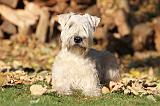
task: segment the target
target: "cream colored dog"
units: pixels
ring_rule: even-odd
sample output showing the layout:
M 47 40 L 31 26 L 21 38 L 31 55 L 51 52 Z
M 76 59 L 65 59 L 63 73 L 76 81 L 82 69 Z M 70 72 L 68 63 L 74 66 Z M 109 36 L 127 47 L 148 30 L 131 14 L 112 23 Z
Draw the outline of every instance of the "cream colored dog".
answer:
M 91 48 L 93 41 L 93 37 L 92 33 L 94 32 L 100 21 L 100 18 L 99 18 L 95 16 L 91 16 L 88 14 L 81 15 L 73 13 L 69 13 L 67 14 L 63 14 L 58 16 L 58 21 L 60 24 L 62 28 L 61 36 L 60 36 L 62 43 L 61 50 L 56 57 L 53 65 L 52 72 L 52 79 L 53 89 L 54 89 L 60 94 L 62 94 L 69 95 L 73 93 L 73 90 L 81 90 L 82 92 L 85 96 L 100 96 L 101 92 L 100 85 L 105 84 L 112 80 L 117 80 L 119 76 L 119 68 L 116 59 L 111 53 L 107 52 L 100 52 L 95 50 Z

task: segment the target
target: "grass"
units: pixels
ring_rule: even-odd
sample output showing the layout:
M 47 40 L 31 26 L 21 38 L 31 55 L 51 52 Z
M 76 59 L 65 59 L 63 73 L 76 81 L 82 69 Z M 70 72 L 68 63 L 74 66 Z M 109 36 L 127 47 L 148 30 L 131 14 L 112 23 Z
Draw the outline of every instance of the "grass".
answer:
M 101 96 L 103 97 L 95 98 L 87 98 L 80 96 L 76 95 L 70 96 L 62 96 L 55 94 L 47 94 L 40 96 L 34 96 L 30 95 L 29 86 L 23 85 L 19 86 L 12 87 L 6 88 L 5 88 L 2 90 L 0 90 L 0 106 L 58 106 L 56 105 L 65 106 L 75 106 L 79 105 L 88 106 L 152 106 L 158 106 L 160 103 L 160 97 L 156 97 L 157 101 L 157 102 L 147 99 L 147 97 L 146 96 L 142 97 L 130 95 L 125 95 L 121 93 L 112 93 Z

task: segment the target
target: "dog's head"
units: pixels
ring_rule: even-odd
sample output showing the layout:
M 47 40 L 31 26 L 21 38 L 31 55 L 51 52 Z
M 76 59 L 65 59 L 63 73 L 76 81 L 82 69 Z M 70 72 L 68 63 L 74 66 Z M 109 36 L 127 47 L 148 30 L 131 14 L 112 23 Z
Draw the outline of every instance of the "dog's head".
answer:
M 90 16 L 89 14 L 79 15 L 81 14 L 69 13 L 67 14 L 62 14 L 58 16 L 58 21 L 60 24 L 62 29 L 61 36 L 62 45 L 62 49 L 67 49 L 67 50 L 75 53 L 79 53 L 81 54 L 88 50 L 92 45 L 93 43 L 93 37 L 92 33 L 96 30 L 95 29 L 98 25 L 101 19 L 95 16 Z

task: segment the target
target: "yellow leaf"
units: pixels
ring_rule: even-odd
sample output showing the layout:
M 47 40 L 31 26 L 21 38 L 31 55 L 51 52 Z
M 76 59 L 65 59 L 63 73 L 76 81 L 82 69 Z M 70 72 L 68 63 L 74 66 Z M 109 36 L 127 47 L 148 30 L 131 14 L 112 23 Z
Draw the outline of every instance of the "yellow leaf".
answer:
M 138 76 L 139 78 L 141 74 L 139 70 L 134 70 L 134 69 L 130 71 L 130 73 L 132 76 L 137 78 Z

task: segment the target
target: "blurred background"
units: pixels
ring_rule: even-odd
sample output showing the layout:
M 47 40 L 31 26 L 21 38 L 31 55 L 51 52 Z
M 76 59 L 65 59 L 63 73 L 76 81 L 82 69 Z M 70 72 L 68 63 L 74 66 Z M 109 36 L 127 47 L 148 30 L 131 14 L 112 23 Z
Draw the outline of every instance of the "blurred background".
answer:
M 106 50 L 110 51 L 116 55 L 119 62 L 123 71 L 127 72 L 131 70 L 135 76 L 140 74 L 139 72 L 146 70 L 152 75 L 160 73 L 160 0 L 0 0 L 0 72 L 13 71 L 17 69 L 17 67 L 23 67 L 23 71 L 30 71 L 51 70 L 51 66 L 54 61 L 54 58 L 60 48 L 59 36 L 61 31 L 60 26 L 57 21 L 57 15 L 60 14 L 69 12 L 84 13 L 88 13 L 100 17 L 101 21 L 99 25 L 94 34 L 94 44 L 93 48 L 95 48 L 98 50 Z

